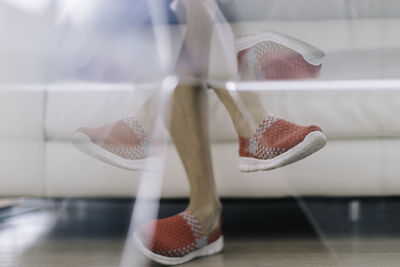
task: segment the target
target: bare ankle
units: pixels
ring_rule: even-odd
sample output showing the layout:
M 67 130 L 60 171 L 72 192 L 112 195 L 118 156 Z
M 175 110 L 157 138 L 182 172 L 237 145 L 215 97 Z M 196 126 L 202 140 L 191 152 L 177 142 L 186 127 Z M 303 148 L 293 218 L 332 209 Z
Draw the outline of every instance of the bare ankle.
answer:
M 205 234 L 209 234 L 210 233 L 217 228 L 220 221 L 220 216 L 222 209 L 222 207 L 219 201 L 214 202 L 216 203 L 212 203 L 205 205 L 196 205 L 196 203 L 191 203 L 187 209 L 191 211 L 196 217 L 199 221 L 199 222 L 202 227 Z

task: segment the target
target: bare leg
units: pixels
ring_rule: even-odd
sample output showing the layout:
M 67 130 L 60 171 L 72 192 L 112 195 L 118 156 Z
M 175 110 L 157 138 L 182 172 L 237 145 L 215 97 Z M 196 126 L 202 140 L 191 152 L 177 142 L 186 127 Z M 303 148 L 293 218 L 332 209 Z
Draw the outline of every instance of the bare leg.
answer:
M 234 125 L 236 131 L 238 135 L 244 137 L 248 138 L 252 138 L 255 131 L 259 124 L 266 117 L 266 112 L 262 104 L 258 98 L 258 94 L 249 92 L 237 92 L 236 99 L 231 95 L 233 94 L 226 89 L 214 88 L 215 92 L 225 107 L 229 114 Z
M 154 124 L 155 119 L 157 115 L 157 106 L 159 105 L 160 97 L 160 93 L 161 92 L 157 91 L 147 99 L 140 108 L 134 115 L 133 117 L 137 120 L 144 129 L 146 133 L 147 133 L 150 137 L 152 132 Z
M 208 130 L 207 98 L 201 85 L 179 85 L 175 90 L 174 94 L 170 132 L 185 168 L 190 185 L 190 203 L 188 208 L 198 219 L 204 231 L 208 234 L 218 226 L 221 207 L 215 186 L 211 157 Z M 216 9 L 214 1 L 182 0 L 185 7 L 187 19 L 187 27 L 184 44 L 184 53 L 181 53 L 178 63 L 178 69 L 181 75 L 193 77 L 199 79 L 206 79 L 208 74 L 209 55 L 214 18 Z
M 207 99 L 203 89 L 199 86 L 191 86 L 179 85 L 176 89 L 174 95 L 170 132 L 183 163 L 190 185 L 190 203 L 188 209 L 195 214 L 206 233 L 209 233 L 217 227 L 221 210 L 221 205 L 218 198 L 215 185 L 211 157 L 209 139 L 207 126 L 208 122 L 207 105 Z
M 193 76 L 204 78 L 218 79 L 219 78 L 231 78 L 236 75 L 237 69 L 236 54 L 232 48 L 234 40 L 233 33 L 229 27 L 224 27 L 221 22 L 223 16 L 215 0 L 183 0 L 187 16 L 187 30 L 185 38 L 185 49 L 187 50 L 191 68 L 190 71 Z M 236 94 L 236 99 L 234 99 L 229 91 L 224 88 L 216 88 L 215 91 L 219 98 L 226 108 L 230 115 L 238 135 L 249 138 L 251 138 L 259 124 L 265 119 L 266 113 L 256 93 L 242 92 Z M 215 43 L 219 48 L 218 54 L 223 62 L 220 66 L 229 70 L 224 75 L 209 73 L 210 57 L 210 48 L 213 37 L 215 42 L 225 43 L 219 46 Z M 188 64 L 184 64 L 185 69 Z M 211 65 L 216 64 L 213 61 Z M 213 67 L 212 70 L 217 70 Z
M 229 114 L 234 125 L 236 131 L 239 136 L 248 138 L 252 138 L 255 131 L 258 126 L 266 117 L 266 113 L 267 113 L 259 99 L 259 94 L 252 92 L 237 92 L 233 93 L 224 88 L 213 88 L 216 94 L 225 107 Z M 140 123 L 147 133 L 151 134 L 154 120 L 156 115 L 155 112 L 159 99 L 157 93 L 156 93 L 147 100 L 134 116 L 135 119 Z

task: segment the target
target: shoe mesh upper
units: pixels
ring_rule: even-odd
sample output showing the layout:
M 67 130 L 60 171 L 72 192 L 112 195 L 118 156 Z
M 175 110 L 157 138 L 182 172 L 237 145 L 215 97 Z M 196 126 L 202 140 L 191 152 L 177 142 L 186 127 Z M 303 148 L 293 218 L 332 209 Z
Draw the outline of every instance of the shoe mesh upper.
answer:
M 239 155 L 245 157 L 251 157 L 265 160 L 274 158 L 291 149 L 303 141 L 308 134 L 315 131 L 322 131 L 319 127 L 314 125 L 308 126 L 301 126 L 279 118 L 273 115 L 268 115 L 267 118 L 260 123 L 253 138 L 249 139 L 248 138 L 240 137 L 240 144 Z
M 309 63 L 304 59 L 302 55 L 291 49 L 285 46 L 272 41 L 263 41 L 249 48 L 243 50 L 238 53 L 238 59 L 239 71 L 242 80 L 266 80 L 289 79 L 297 79 L 312 78 L 318 76 L 321 68 L 321 65 L 316 66 Z
M 144 130 L 137 121 L 130 117 L 121 120 L 114 123 L 95 128 L 82 127 L 77 131 L 88 135 L 92 142 L 100 146 L 106 150 L 122 158 L 132 160 L 145 158 L 146 154 L 146 147 L 148 143 L 148 139 Z
M 169 218 L 151 221 L 141 226 L 137 231 L 137 235 L 147 249 L 154 253 L 164 256 L 171 257 L 182 257 L 215 241 L 221 236 L 220 224 L 217 229 L 208 235 L 204 233 L 201 226 L 193 213 L 189 211 L 185 211 Z

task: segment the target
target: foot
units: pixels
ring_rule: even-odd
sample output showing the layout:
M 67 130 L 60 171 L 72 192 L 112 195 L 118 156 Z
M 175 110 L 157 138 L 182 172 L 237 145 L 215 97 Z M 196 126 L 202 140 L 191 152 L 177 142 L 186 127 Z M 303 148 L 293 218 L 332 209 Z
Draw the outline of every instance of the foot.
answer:
M 187 210 L 183 212 L 171 217 L 163 219 L 151 221 L 143 225 L 136 230 L 134 234 L 134 238 L 138 249 L 147 257 L 161 264 L 170 265 L 182 264 L 198 257 L 208 256 L 220 252 L 223 248 L 223 238 L 221 230 L 221 223 L 209 233 L 205 233 L 199 221 L 191 211 Z
M 261 34 L 244 36 L 238 39 L 238 55 L 239 71 L 243 80 L 277 80 L 313 78 L 318 76 L 321 68 L 324 55 L 322 51 L 306 43 L 286 35 L 273 32 L 266 32 Z
M 284 120 L 272 115 L 268 115 L 268 117 L 259 125 L 253 138 L 239 137 L 240 142 L 239 155 L 240 157 L 239 170 L 245 172 L 249 172 L 275 169 L 293 163 L 310 155 L 321 149 L 326 143 L 326 138 L 322 131 L 319 127 L 314 125 L 310 126 L 301 126 Z
M 145 168 L 146 162 L 147 147 L 149 143 L 149 140 L 144 130 L 138 122 L 131 117 L 129 117 L 122 120 L 96 128 L 81 127 L 73 135 L 72 141 L 75 146 L 83 152 L 103 161 L 122 168 L 130 170 L 136 170 Z

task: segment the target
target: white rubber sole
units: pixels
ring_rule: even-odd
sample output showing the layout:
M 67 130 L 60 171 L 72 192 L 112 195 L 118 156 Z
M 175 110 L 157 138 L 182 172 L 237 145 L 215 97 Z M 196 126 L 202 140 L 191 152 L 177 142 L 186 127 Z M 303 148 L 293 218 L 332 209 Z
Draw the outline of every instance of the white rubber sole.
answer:
M 321 131 L 315 131 L 310 133 L 305 137 L 303 141 L 291 149 L 284 153 L 272 159 L 267 160 L 263 160 L 246 157 L 240 157 L 239 162 L 239 170 L 243 172 L 248 172 L 263 171 L 275 169 L 293 163 L 302 159 L 316 152 L 322 148 L 326 143 L 326 137 Z
M 218 239 L 212 243 L 209 244 L 198 250 L 192 252 L 182 257 L 168 257 L 153 253 L 145 247 L 141 240 L 137 236 L 134 232 L 134 240 L 138 250 L 147 257 L 152 260 L 158 263 L 165 265 L 176 265 L 185 263 L 192 260 L 196 258 L 213 255 L 218 253 L 224 248 L 223 235 Z
M 266 41 L 272 41 L 280 44 L 290 48 L 301 54 L 306 61 L 310 64 L 317 66 L 322 64 L 325 53 L 319 49 L 309 44 L 297 39 L 287 35 L 271 31 L 263 32 L 264 33 L 246 35 L 238 38 L 236 42 L 236 48 L 238 52 L 253 46 L 261 42 Z
M 75 132 L 72 138 L 73 145 L 79 149 L 79 150 L 104 162 L 115 166 L 121 168 L 128 170 L 145 170 L 150 169 L 151 163 L 155 158 L 149 158 L 134 160 L 130 160 L 122 158 L 106 150 L 92 142 L 89 136 L 85 134 L 80 132 Z

